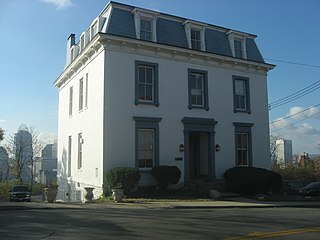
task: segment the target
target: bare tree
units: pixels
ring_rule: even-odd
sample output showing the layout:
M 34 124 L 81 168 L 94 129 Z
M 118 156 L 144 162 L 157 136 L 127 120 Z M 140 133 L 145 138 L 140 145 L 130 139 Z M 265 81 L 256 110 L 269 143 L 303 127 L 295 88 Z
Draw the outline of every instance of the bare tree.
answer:
M 316 146 L 319 151 L 320 151 L 320 140 L 316 142 Z
M 41 150 L 42 146 L 39 140 L 39 134 L 36 130 L 34 126 L 29 127 L 22 125 L 16 134 L 9 137 L 6 147 L 10 160 L 10 172 L 17 181 L 21 183 L 25 182 L 26 183 L 30 183 L 32 191 L 33 183 L 33 167 L 35 158 L 38 156 Z
M 277 136 L 271 135 L 270 138 L 270 156 L 272 163 L 277 163 L 278 159 L 278 154 L 277 154 L 278 152 L 279 144 L 277 144 L 277 140 L 281 139 Z
M 4 138 L 4 131 L 1 127 L 0 130 L 0 143 Z

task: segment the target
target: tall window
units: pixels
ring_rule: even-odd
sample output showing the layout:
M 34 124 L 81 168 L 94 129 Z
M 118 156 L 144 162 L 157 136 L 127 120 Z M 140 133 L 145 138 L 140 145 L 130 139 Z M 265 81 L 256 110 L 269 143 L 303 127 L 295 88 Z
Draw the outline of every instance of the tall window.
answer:
M 254 125 L 251 123 L 233 123 L 235 127 L 235 148 L 236 162 L 236 166 L 252 166 L 252 149 L 251 144 L 252 146 L 251 135 L 251 127 Z
M 136 74 L 135 79 L 136 83 L 135 92 L 135 103 L 136 105 L 141 103 L 144 104 L 153 104 L 157 106 L 159 105 L 158 98 L 158 64 L 144 62 L 136 61 Z
M 154 129 L 139 129 L 138 132 L 138 156 L 139 168 L 152 168 L 154 165 L 154 147 L 155 143 L 154 140 L 155 132 L 154 134 Z
M 243 58 L 242 42 L 242 40 L 241 39 L 237 39 L 237 37 L 234 41 L 234 47 L 235 53 L 235 57 L 239 58 Z
M 134 116 L 135 123 L 136 142 L 135 146 L 136 152 L 136 167 L 142 169 L 150 169 L 155 166 L 158 166 L 159 162 L 159 123 L 161 120 L 161 118 L 136 117 L 135 117 Z
M 249 80 L 248 78 L 233 76 L 234 92 L 234 111 L 237 112 L 246 112 L 250 113 L 250 107 L 249 88 Z
M 191 48 L 195 50 L 201 50 L 201 32 L 200 30 L 192 29 L 191 30 Z
M 237 166 L 248 166 L 248 134 L 246 133 L 237 133 L 236 136 L 236 141 L 237 147 L 236 145 L 237 155 Z
M 152 39 L 152 21 L 144 19 L 141 19 L 140 22 L 140 39 L 151 41 Z
M 69 136 L 68 139 L 68 177 L 72 176 L 71 175 L 71 169 L 72 153 L 72 136 Z
M 80 112 L 83 108 L 83 103 L 84 97 L 83 93 L 84 95 L 83 91 L 84 89 L 83 78 L 81 78 L 79 82 L 79 110 Z
M 189 95 L 189 108 L 203 108 L 207 110 L 209 109 L 208 104 L 208 89 L 207 72 L 205 71 L 190 69 L 188 69 L 188 75 Z
M 70 87 L 69 92 L 69 116 L 72 116 L 73 108 L 73 87 Z
M 86 79 L 85 86 L 86 84 L 85 89 L 85 108 L 89 107 L 88 106 L 88 73 L 86 73 Z
M 83 150 L 83 142 L 82 133 L 79 133 L 78 136 L 78 169 L 81 169 L 82 168 L 82 164 Z

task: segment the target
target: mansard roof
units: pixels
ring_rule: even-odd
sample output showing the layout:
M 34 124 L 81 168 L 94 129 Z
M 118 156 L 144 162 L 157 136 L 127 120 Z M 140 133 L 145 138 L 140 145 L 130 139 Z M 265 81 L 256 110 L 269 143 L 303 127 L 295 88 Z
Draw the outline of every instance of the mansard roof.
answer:
M 76 43 L 74 34 L 70 35 L 67 41 L 66 65 L 64 70 L 57 79 L 54 84 L 59 86 L 73 75 L 103 44 L 117 40 L 121 41 L 124 45 L 129 42 L 139 48 L 145 45 L 149 50 L 151 46 L 158 50 L 172 51 L 173 54 L 188 54 L 190 58 L 199 57 L 203 57 L 208 60 L 214 60 L 223 63 L 223 62 L 235 65 L 239 64 L 257 68 L 265 73 L 276 66 L 265 62 L 254 40 L 257 36 L 252 34 L 243 32 L 193 20 L 154 11 L 111 1 L 93 21 L 87 29 L 81 33 L 79 41 Z M 140 38 L 140 29 L 141 19 L 149 21 L 152 26 L 152 35 L 149 40 L 144 40 Z M 201 45 L 196 49 L 192 44 L 191 31 L 198 31 L 201 35 Z M 236 41 L 241 42 L 242 53 L 239 55 L 235 46 Z
M 157 13 L 156 30 L 156 35 L 157 43 L 184 48 L 188 48 L 187 37 L 184 25 L 183 23 L 189 20 L 185 18 L 170 15 L 163 13 Z M 129 38 L 137 39 L 133 12 L 136 8 L 136 7 L 123 4 L 116 2 L 110 2 L 107 7 L 112 5 L 112 11 L 109 18 L 108 26 L 105 33 L 112 35 Z M 205 33 L 205 52 L 233 57 L 229 42 L 228 35 L 229 32 L 234 30 L 217 26 L 207 23 L 191 20 L 193 22 L 206 26 Z M 264 60 L 254 40 L 256 35 L 251 34 L 238 31 L 234 31 L 246 36 L 246 40 L 247 60 L 249 60 L 264 63 Z M 143 11 L 149 11 L 149 10 L 138 8 Z

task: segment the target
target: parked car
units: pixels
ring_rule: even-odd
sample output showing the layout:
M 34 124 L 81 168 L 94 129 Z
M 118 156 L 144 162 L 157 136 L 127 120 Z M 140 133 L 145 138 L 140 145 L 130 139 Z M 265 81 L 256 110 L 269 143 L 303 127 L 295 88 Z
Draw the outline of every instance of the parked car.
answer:
M 10 201 L 25 201 L 30 202 L 31 200 L 31 194 L 27 186 L 21 185 L 14 185 L 10 191 Z
M 300 194 L 303 195 L 304 197 L 309 196 L 320 196 L 320 182 L 313 182 L 311 183 L 306 186 L 302 188 L 301 187 Z
M 298 195 L 300 191 L 300 190 L 303 186 L 302 182 L 297 181 L 293 180 L 284 180 L 283 183 L 283 191 L 284 195 Z

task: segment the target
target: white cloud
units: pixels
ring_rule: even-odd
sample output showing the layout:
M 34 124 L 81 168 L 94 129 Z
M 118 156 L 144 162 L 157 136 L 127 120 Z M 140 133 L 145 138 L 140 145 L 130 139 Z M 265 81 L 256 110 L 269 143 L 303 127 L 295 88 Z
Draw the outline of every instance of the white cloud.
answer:
M 295 106 L 290 108 L 289 111 L 286 116 L 290 116 L 293 115 L 293 116 L 289 118 L 294 119 L 301 119 L 306 118 L 313 117 L 314 114 L 314 118 L 319 118 L 320 116 L 320 115 L 315 115 L 315 114 L 320 112 L 320 109 L 316 108 L 318 107 L 312 107 L 306 108 Z
M 5 119 L 0 119 L 0 123 L 4 123 L 7 122 Z
M 290 121 L 287 119 L 280 118 L 270 125 L 271 134 L 280 138 L 288 139 L 293 141 L 293 151 L 296 153 L 304 152 L 315 153 L 318 151 L 315 145 L 316 140 L 320 134 L 320 129 L 308 123 L 294 124 L 293 125 L 294 121 Z
M 54 143 L 55 140 L 57 140 L 57 136 L 56 133 L 50 133 L 40 132 L 39 134 L 39 138 L 40 142 L 42 142 L 45 146 L 45 144 Z
M 45 3 L 53 4 L 55 5 L 57 10 L 60 10 L 71 6 L 75 4 L 72 3 L 72 0 L 38 0 Z

